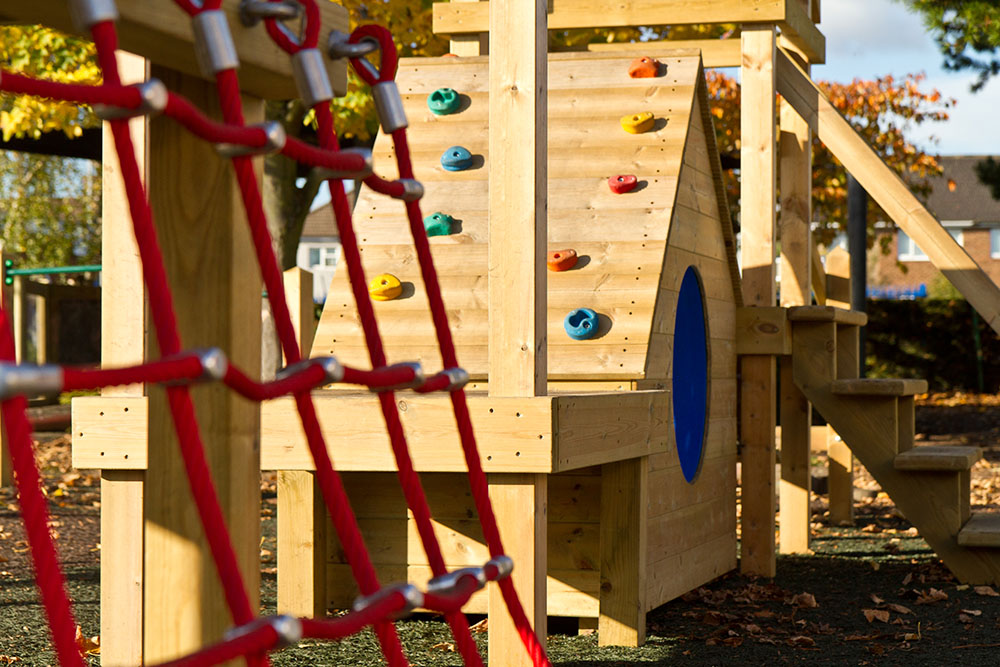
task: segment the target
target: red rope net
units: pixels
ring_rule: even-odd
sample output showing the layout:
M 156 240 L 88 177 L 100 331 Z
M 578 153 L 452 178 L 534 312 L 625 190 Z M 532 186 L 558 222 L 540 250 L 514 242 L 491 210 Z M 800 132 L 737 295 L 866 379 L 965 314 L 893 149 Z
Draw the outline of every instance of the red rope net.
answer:
M 0 404 L 37 579 L 60 664 L 85 665 L 74 638 L 76 627 L 54 544 L 47 528 L 47 508 L 33 456 L 24 392 L 42 389 L 57 392 L 138 383 L 164 384 L 191 491 L 235 627 L 225 640 L 167 665 L 211 665 L 242 657 L 251 665 L 268 665 L 268 652 L 305 638 L 340 639 L 372 626 L 389 665 L 408 665 L 392 620 L 419 606 L 445 615 L 466 665 L 483 665 L 461 607 L 488 582 L 497 582 L 525 648 L 536 666 L 550 664 L 508 577 L 512 564 L 504 552 L 488 493 L 463 388 L 466 376 L 459 366 L 418 202 L 421 190 L 413 175 L 403 117 L 380 118 L 395 145 L 400 181 L 388 181 L 370 173 L 365 155 L 340 150 L 327 95 L 306 89 L 319 125 L 319 147 L 286 138 L 271 127 L 245 125 L 234 53 L 227 59 L 225 39 L 207 47 L 223 114 L 223 123 L 208 118 L 189 101 L 152 81 L 140 86 L 122 86 L 116 60 L 117 37 L 111 0 L 71 0 L 80 15 L 88 17 L 105 83 L 98 86 L 59 84 L 0 71 L 0 91 L 105 106 L 122 172 L 161 359 L 126 368 L 92 369 L 16 365 L 8 317 L 0 310 Z M 255 616 L 237 565 L 236 556 L 207 463 L 189 385 L 213 380 L 252 400 L 260 401 L 286 395 L 294 396 L 324 501 L 362 595 L 351 612 L 334 620 Z M 215 350 L 183 350 L 153 216 L 127 125 L 128 117 L 160 111 L 200 138 L 226 147 L 225 154 L 232 158 L 259 265 L 288 367 L 272 382 L 257 382 Z M 372 366 L 370 370 L 344 367 L 331 357 L 302 360 L 274 253 L 251 156 L 270 150 L 336 175 L 329 179 L 334 215 Z M 409 584 L 384 587 L 379 582 L 340 477 L 330 460 L 310 390 L 334 382 L 357 384 L 377 391 L 403 491 L 434 576 L 424 592 Z M 445 369 L 426 379 L 414 364 L 388 365 L 369 294 L 342 177 L 361 174 L 373 190 L 404 201 Z M 431 512 L 411 459 L 393 392 L 399 388 L 450 393 L 474 499 L 492 560 L 483 567 L 448 572 L 431 524 Z M 357 72 L 381 95 L 395 95 L 396 50 L 388 30 L 371 25 L 358 28 L 345 43 Z M 319 39 L 319 13 L 315 0 L 296 0 L 306 11 L 301 38 L 271 17 L 265 23 L 271 38 L 293 58 L 311 55 Z M 228 36 L 220 0 L 174 0 L 196 22 L 212 23 Z M 379 70 L 359 54 L 373 49 L 382 52 Z

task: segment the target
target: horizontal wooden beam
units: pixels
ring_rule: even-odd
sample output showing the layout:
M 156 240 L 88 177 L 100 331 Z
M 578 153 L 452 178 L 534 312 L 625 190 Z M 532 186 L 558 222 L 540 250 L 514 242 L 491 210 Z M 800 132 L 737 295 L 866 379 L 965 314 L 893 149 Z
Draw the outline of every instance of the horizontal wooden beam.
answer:
M 467 394 L 485 472 L 560 472 L 667 451 L 671 393 L 665 390 L 512 398 L 492 398 L 480 392 Z M 73 466 L 91 469 L 146 469 L 147 397 L 80 397 L 73 399 Z M 313 395 L 331 458 L 339 471 L 396 471 L 395 463 L 382 420 L 377 396 L 366 392 L 320 391 Z M 397 400 L 417 471 L 463 472 L 467 469 L 455 429 L 450 399 L 443 395 L 398 395 Z M 310 470 L 314 467 L 292 399 L 279 399 L 262 404 L 262 470 Z
M 154 63 L 191 75 L 201 76 L 195 57 L 191 18 L 173 2 L 151 2 L 147 0 L 116 0 L 121 18 L 117 25 L 121 48 L 149 59 Z M 262 24 L 249 28 L 243 26 L 238 17 L 239 0 L 224 0 L 223 4 L 241 62 L 239 73 L 243 90 L 257 97 L 268 99 L 293 99 L 298 97 L 294 82 L 290 57 L 271 40 Z M 0 22 L 37 23 L 72 34 L 78 34 L 71 21 L 65 0 L 5 0 L 0 6 Z M 349 31 L 348 11 L 335 3 L 325 1 L 318 3 L 322 20 L 321 43 L 332 30 Z M 346 95 L 346 65 L 341 62 L 335 63 L 327 59 L 326 63 L 335 95 Z
M 642 42 L 631 42 L 593 43 L 586 45 L 587 50 L 593 52 L 626 51 L 640 53 L 664 49 L 700 49 L 702 56 L 703 66 L 712 68 L 725 67 L 738 67 L 741 62 L 741 43 L 738 37 L 733 39 L 675 40 L 669 40 Z
M 890 217 L 927 255 L 929 259 L 962 294 L 993 329 L 1000 333 L 1000 289 L 917 198 L 903 180 L 890 169 L 829 101 L 821 90 L 784 50 L 779 49 L 776 61 L 778 91 L 810 126 L 820 139 Z
M 798 0 L 649 0 L 639 3 L 623 3 L 616 0 L 552 0 L 552 7 L 548 19 L 548 29 L 559 30 L 598 27 L 634 27 L 643 26 L 736 23 L 741 24 L 777 24 L 784 35 L 801 49 L 813 64 L 825 63 L 825 39 Z M 452 36 L 489 32 L 489 2 L 458 3 L 438 2 L 433 5 L 433 32 Z

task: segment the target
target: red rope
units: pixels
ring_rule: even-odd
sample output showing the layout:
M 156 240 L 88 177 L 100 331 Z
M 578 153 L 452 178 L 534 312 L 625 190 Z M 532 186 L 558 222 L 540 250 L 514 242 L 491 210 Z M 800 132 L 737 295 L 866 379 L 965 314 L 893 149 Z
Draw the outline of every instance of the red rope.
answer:
M 488 483 L 482 468 L 471 419 L 463 390 L 459 388 L 450 394 L 469 473 L 470 486 L 490 554 L 494 557 L 505 554 L 488 491 Z M 457 356 L 427 235 L 418 201 L 407 201 L 405 205 L 443 363 L 446 368 L 459 367 Z M 375 38 L 382 47 L 382 66 L 378 79 L 356 59 L 351 61 L 357 73 L 370 85 L 393 80 L 397 66 L 396 47 L 388 30 L 381 26 L 370 25 L 360 27 L 352 33 L 350 40 L 354 44 L 365 38 Z M 550 665 L 543 646 L 533 630 L 510 578 L 498 582 L 507 607 L 522 641 L 535 665 Z M 391 133 L 400 179 L 414 179 L 412 162 L 405 128 Z

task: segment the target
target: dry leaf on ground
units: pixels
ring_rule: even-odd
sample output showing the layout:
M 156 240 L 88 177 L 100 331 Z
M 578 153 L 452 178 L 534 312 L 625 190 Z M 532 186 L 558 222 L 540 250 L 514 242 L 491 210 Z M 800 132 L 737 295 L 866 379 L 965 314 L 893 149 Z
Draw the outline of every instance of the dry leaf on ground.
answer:
M 862 611 L 866 619 L 870 624 L 873 620 L 877 620 L 883 623 L 887 623 L 889 620 L 890 614 L 888 610 L 868 609 L 863 609 Z

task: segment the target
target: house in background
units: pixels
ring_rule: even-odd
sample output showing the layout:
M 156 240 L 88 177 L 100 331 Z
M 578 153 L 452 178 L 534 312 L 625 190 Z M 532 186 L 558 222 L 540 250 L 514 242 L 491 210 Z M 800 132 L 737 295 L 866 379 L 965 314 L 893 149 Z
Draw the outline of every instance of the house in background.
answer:
M 325 302 L 328 289 L 341 256 L 341 246 L 338 232 L 331 208 L 328 202 L 310 211 L 304 223 L 296 258 L 296 265 L 313 273 L 314 277 L 313 290 L 313 298 L 315 302 L 321 303 Z M 355 190 L 347 193 L 352 209 L 355 199 Z
M 932 192 L 927 201 L 928 208 L 948 230 L 953 237 L 992 279 L 1000 285 L 1000 201 L 993 199 L 989 188 L 980 182 L 974 167 L 988 156 L 942 156 L 939 161 L 943 169 L 943 175 L 931 179 Z M 876 229 L 876 234 L 892 234 L 889 254 L 882 254 L 878 242 L 869 255 L 868 295 L 877 298 L 912 298 L 927 295 L 927 290 L 939 279 L 940 273 L 929 261 L 925 253 L 900 229 L 890 226 Z

